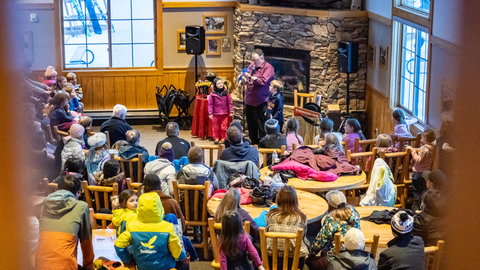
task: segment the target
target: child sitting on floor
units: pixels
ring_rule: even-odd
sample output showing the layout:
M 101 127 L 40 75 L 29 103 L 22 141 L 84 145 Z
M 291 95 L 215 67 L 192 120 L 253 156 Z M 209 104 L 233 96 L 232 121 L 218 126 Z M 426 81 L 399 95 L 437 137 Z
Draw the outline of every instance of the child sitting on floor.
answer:
M 435 150 L 436 152 L 434 142 L 436 138 L 434 131 L 430 130 L 426 130 L 422 133 L 421 144 L 422 146 L 418 149 L 414 149 L 410 146 L 406 147 L 407 150 L 411 150 L 411 154 L 415 163 L 414 162 L 412 177 L 412 181 L 414 197 L 414 202 L 412 206 L 412 211 L 415 211 L 419 209 L 421 200 L 421 195 L 426 189 L 426 182 L 422 175 L 424 171 L 430 170 L 434 160 Z
M 229 211 L 222 217 L 222 229 L 218 240 L 219 246 L 220 266 L 221 270 L 253 270 L 252 264 L 248 258 L 252 259 L 259 270 L 264 270 L 259 254 L 252 243 L 248 234 L 244 230 L 242 221 L 239 214 L 235 211 Z

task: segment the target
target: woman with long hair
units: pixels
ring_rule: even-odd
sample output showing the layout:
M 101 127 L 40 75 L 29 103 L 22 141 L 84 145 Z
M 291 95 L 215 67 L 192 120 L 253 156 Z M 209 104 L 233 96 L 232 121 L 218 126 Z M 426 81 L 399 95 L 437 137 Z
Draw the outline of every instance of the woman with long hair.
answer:
M 277 192 L 276 201 L 278 207 L 271 210 L 267 215 L 267 219 L 266 232 L 296 233 L 299 228 L 302 228 L 304 236 L 306 235 L 307 223 L 307 217 L 300 209 L 298 205 L 298 200 L 296 190 L 291 186 L 284 186 Z M 301 248 L 298 269 L 303 269 L 305 262 L 305 258 L 308 254 L 308 241 L 304 237 Z M 290 240 L 288 247 L 289 251 L 288 268 L 291 268 L 293 260 L 293 252 L 295 248 L 295 243 Z M 273 240 L 271 239 L 267 239 L 267 249 L 269 253 L 269 263 L 272 259 Z M 283 256 L 283 251 L 285 248 L 285 241 L 282 239 L 278 241 L 278 256 Z M 279 259 L 278 261 L 277 269 L 283 269 L 283 259 Z

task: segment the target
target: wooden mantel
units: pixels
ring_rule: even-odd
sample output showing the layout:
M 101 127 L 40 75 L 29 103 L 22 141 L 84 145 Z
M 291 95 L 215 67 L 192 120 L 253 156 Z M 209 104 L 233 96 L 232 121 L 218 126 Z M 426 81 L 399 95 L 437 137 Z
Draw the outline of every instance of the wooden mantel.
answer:
M 306 16 L 326 18 L 336 18 L 363 17 L 367 17 L 367 11 L 347 10 L 317 10 L 296 8 L 284 7 L 278 7 L 254 5 L 243 4 L 237 3 L 236 6 L 239 10 L 245 11 L 264 12 L 282 14 L 289 15 Z

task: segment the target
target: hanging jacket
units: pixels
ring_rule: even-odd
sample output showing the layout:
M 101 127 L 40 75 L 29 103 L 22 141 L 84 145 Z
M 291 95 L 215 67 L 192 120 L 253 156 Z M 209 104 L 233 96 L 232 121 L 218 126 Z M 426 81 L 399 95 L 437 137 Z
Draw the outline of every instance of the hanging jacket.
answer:
M 378 270 L 376 265 L 375 260 L 370 252 L 362 250 L 346 250 L 341 252 L 337 255 L 335 255 L 328 268 L 328 270 Z
M 85 154 L 83 151 L 83 140 L 79 140 L 70 136 L 67 136 L 63 138 L 64 144 L 61 154 L 62 166 L 61 165 L 62 169 L 66 161 L 70 158 L 77 158 L 83 161 L 85 160 Z
M 130 245 L 137 265 L 137 270 L 147 270 L 151 269 L 166 270 L 174 268 L 176 264 L 175 260 L 183 261 L 188 257 L 182 249 L 179 238 L 175 233 L 173 224 L 163 220 L 164 212 L 160 198 L 157 193 L 151 192 L 140 195 L 137 211 L 137 220 L 128 223 L 125 231 L 119 236 L 115 242 L 115 250 L 120 259 L 125 263 L 130 263 L 132 257 L 127 249 Z
M 266 119 L 271 119 L 269 118 L 275 119 L 279 122 L 280 128 L 282 131 L 284 120 L 283 112 L 284 102 L 284 97 L 282 93 L 278 92 L 275 94 L 270 93 L 267 99 L 267 105 L 266 114 L 265 112 Z
M 213 165 L 213 171 L 214 171 L 218 181 L 219 189 L 225 189 L 228 184 L 228 180 L 230 176 L 237 172 L 240 172 L 245 175 L 252 178 L 259 179 L 260 177 L 260 171 L 257 165 L 251 161 L 247 161 L 233 162 L 221 160 L 216 160 Z
M 113 215 L 112 222 L 116 227 L 116 235 L 117 237 L 123 233 L 126 229 L 126 227 L 127 223 L 131 222 L 137 219 L 136 211 L 135 210 L 131 210 L 127 208 L 118 208 L 120 209 L 113 210 Z
M 95 185 L 95 176 L 98 172 L 103 170 L 103 165 L 104 167 L 105 162 L 111 159 L 111 157 L 108 151 L 104 150 L 98 151 L 93 148 L 91 149 L 90 149 L 86 156 L 85 164 L 87 169 L 88 175 L 88 179 L 89 185 Z
M 210 194 L 205 195 L 209 198 L 211 194 L 214 190 L 218 189 L 218 183 L 217 178 L 212 169 L 202 163 L 196 163 L 194 164 L 190 163 L 183 167 L 177 174 L 177 180 L 179 184 L 196 185 L 204 185 L 206 181 L 210 181 Z M 193 206 L 195 202 L 194 191 L 189 191 L 190 217 L 194 217 L 194 208 Z M 199 192 L 198 202 L 202 203 L 204 199 L 205 194 L 203 194 L 203 190 Z M 198 214 L 201 218 L 203 210 L 200 206 Z
M 395 205 L 397 189 L 394 184 L 394 180 L 393 175 L 387 163 L 381 158 L 376 158 L 371 174 L 371 178 L 368 189 L 364 198 L 360 202 L 360 206 L 383 206 L 392 207 Z
M 208 114 L 211 115 L 222 115 L 229 114 L 233 113 L 233 102 L 231 96 L 226 89 L 225 91 L 221 92 L 211 92 L 211 93 L 208 98 Z
M 87 203 L 76 199 L 72 192 L 65 190 L 58 190 L 47 197 L 43 202 L 41 214 L 39 221 L 40 225 L 39 244 L 36 256 L 36 269 L 41 270 L 60 269 L 77 270 L 77 246 L 80 240 L 83 257 L 83 266 L 89 269 L 93 269 L 93 265 L 94 255 L 92 241 L 92 226 L 91 228 L 89 209 Z
M 165 159 L 157 159 L 147 163 L 144 169 L 144 175 L 151 174 L 156 174 L 160 178 L 162 191 L 168 194 L 173 195 L 173 186 L 172 181 L 176 179 L 176 174 L 175 169 L 173 165 L 169 160 Z
M 148 162 L 149 154 L 147 150 L 143 147 L 136 144 L 130 144 L 129 142 L 129 144 L 121 146 L 119 149 L 119 156 L 124 159 L 128 160 L 136 158 L 138 154 L 142 154 L 142 160 L 144 164 Z
M 174 159 L 172 162 L 173 165 L 175 169 L 176 173 L 178 173 L 178 171 L 186 165 L 189 164 L 189 161 L 187 156 L 184 156 L 179 159 Z

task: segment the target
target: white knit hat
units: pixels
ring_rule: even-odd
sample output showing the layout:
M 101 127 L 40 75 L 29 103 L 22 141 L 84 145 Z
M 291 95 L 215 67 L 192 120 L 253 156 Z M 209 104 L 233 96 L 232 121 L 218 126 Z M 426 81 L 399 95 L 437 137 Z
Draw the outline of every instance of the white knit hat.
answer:
M 79 138 L 83 136 L 85 129 L 84 127 L 78 124 L 72 124 L 69 130 L 70 136 L 73 138 Z
M 88 144 L 92 147 L 97 148 L 102 146 L 105 145 L 106 141 L 106 136 L 104 133 L 98 132 L 100 133 L 95 133 L 95 134 L 88 138 Z
M 57 75 L 57 71 L 54 70 L 56 69 L 52 66 L 48 66 L 46 70 L 45 75 L 46 77 L 55 76 Z
M 338 208 L 339 205 L 343 203 L 346 204 L 347 202 L 346 198 L 342 191 L 336 190 L 332 190 L 328 192 L 325 197 L 329 205 L 334 206 L 332 207 Z
M 354 228 L 350 228 L 347 232 L 344 237 L 344 241 L 345 247 L 348 250 L 363 250 L 365 245 L 365 237 L 363 233 L 363 232 L 358 229 Z

